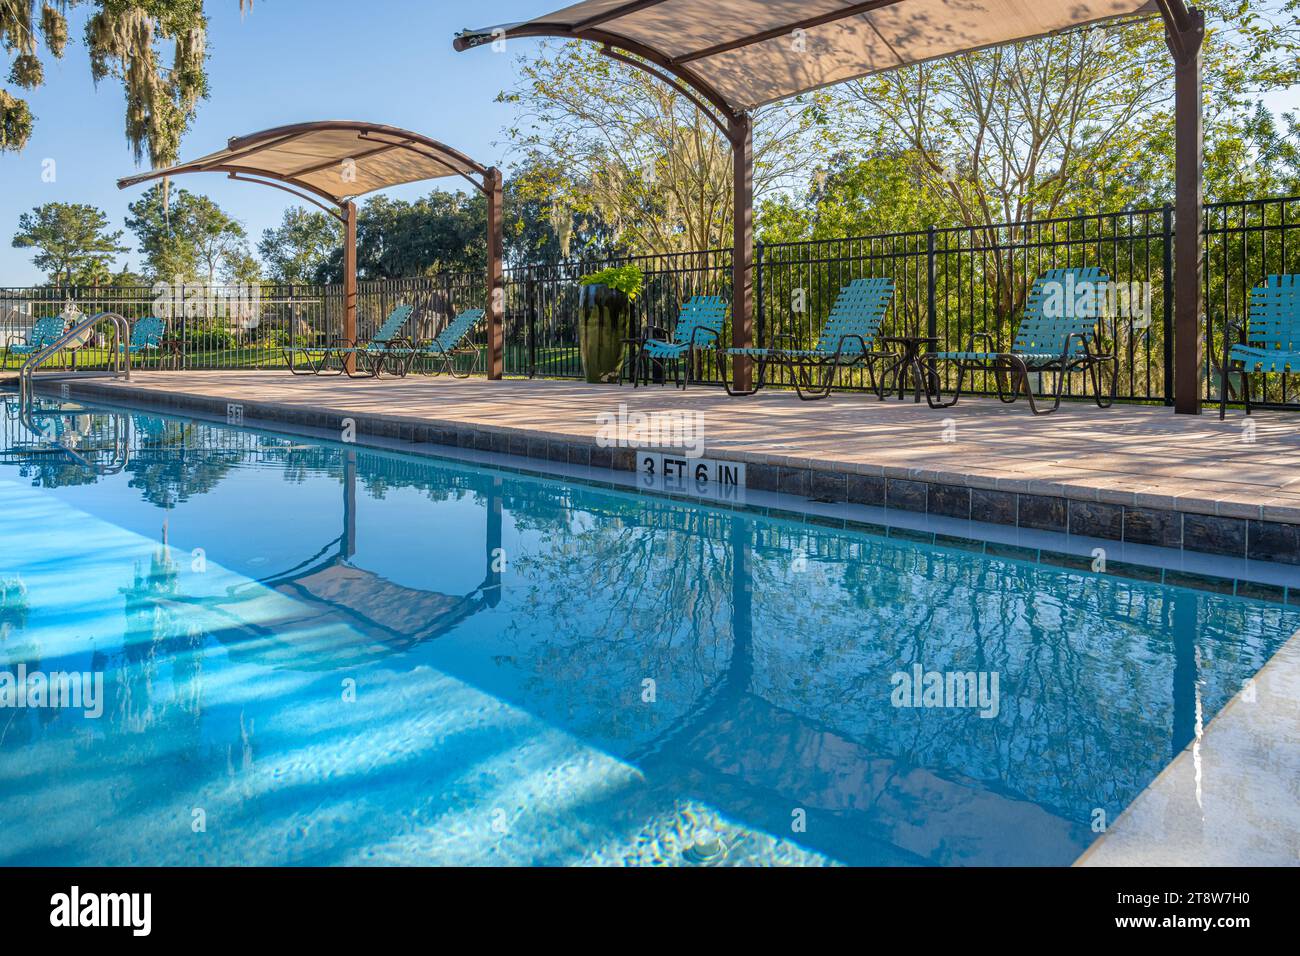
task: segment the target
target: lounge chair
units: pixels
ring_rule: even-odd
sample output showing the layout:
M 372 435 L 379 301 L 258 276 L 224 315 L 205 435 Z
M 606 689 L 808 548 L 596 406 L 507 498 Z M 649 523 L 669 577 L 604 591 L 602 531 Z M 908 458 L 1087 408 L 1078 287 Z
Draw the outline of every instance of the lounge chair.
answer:
M 47 316 L 37 319 L 30 331 L 21 342 L 15 342 L 17 335 L 10 335 L 6 340 L 4 362 L 0 367 L 6 367 L 11 355 L 25 358 L 53 344 L 64 332 L 66 324 L 63 316 Z
M 397 374 L 405 376 L 415 360 L 422 357 L 431 358 L 441 361 L 446 372 L 455 378 L 467 378 L 480 366 L 484 352 L 477 345 L 467 344 L 468 337 L 485 315 L 485 309 L 470 309 L 460 313 L 431 341 L 422 347 L 409 350 L 394 349 L 395 357 L 398 363 Z M 475 355 L 474 363 L 462 373 L 457 373 L 454 363 L 455 356 Z
M 1234 361 L 1241 364 L 1242 391 L 1246 415 L 1252 413 L 1250 378 L 1253 374 L 1284 374 L 1300 372 L 1300 274 L 1270 275 L 1265 282 L 1251 290 L 1247 319 L 1245 323 L 1227 322 L 1224 334 L 1224 357 L 1221 369 L 1220 420 L 1226 416 L 1229 367 Z M 1242 343 L 1232 344 L 1233 331 L 1241 332 Z
M 388 359 L 401 354 L 403 348 L 408 354 L 412 348 L 410 342 L 398 336 L 415 309 L 412 305 L 401 305 L 394 309 L 368 342 L 362 347 L 355 341 L 316 346 L 281 347 L 290 372 L 299 375 L 342 374 L 346 372 L 351 377 L 377 377 L 382 371 Z M 301 355 L 306 359 L 309 371 L 299 372 L 293 364 L 295 355 Z M 347 360 L 349 356 L 356 358 L 362 370 L 359 374 L 349 370 Z M 340 366 L 336 369 L 327 369 L 331 357 L 336 357 Z
M 956 363 L 959 372 L 952 401 L 938 401 L 938 394 L 927 389 L 927 400 L 932 408 L 950 408 L 960 400 L 965 375 L 969 370 L 995 373 L 999 397 L 1005 404 L 1014 402 L 1022 391 L 1027 396 L 1032 414 L 1045 415 L 1059 409 L 1067 375 L 1078 370 L 1091 375 L 1095 401 L 1099 408 L 1109 408 L 1116 395 L 1118 364 L 1116 357 L 1093 349 L 1098 343 L 1098 324 L 1102 314 L 1100 290 L 1110 279 L 1097 268 L 1065 268 L 1048 270 L 1037 278 L 1028 297 L 1010 352 L 978 350 L 977 342 L 997 342 L 993 333 L 973 333 L 966 351 L 943 351 L 924 354 L 921 359 L 928 367 L 927 383 L 939 383 L 938 362 Z M 1030 374 L 1055 374 L 1055 386 L 1047 395 L 1054 399 L 1051 408 L 1039 408 L 1030 380 Z M 1112 367 L 1110 392 L 1103 394 L 1100 370 L 1108 364 Z M 1002 372 L 1011 372 L 1011 392 L 1003 392 Z M 1079 290 L 1084 290 L 1084 308 L 1078 308 Z
M 125 344 L 125 349 L 133 358 L 148 353 L 156 353 L 160 351 L 166 328 L 165 321 L 152 315 L 139 320 L 132 324 L 130 342 Z
M 735 396 L 752 395 L 764 386 L 768 365 L 777 365 L 789 369 L 799 398 L 806 400 L 820 399 L 829 395 L 838 371 L 862 366 L 867 369 L 872 388 L 883 401 L 883 375 L 877 379 L 875 366 L 877 362 L 888 360 L 900 361 L 900 356 L 892 352 L 875 350 L 877 343 L 884 340 L 880 333 L 880 325 L 893 295 L 893 280 L 889 278 L 860 278 L 842 288 L 823 327 L 816 346 L 812 349 L 727 348 L 724 353 L 733 359 L 744 357 L 754 360 L 757 366 L 753 387 L 739 390 L 727 380 L 724 363 L 720 362 L 724 386 L 729 394 Z M 797 344 L 797 338 L 792 335 L 779 335 L 784 338 Z
M 675 381 L 678 387 L 685 388 L 688 383 L 695 356 L 705 348 L 716 349 L 720 340 L 727 310 L 726 300 L 720 296 L 693 296 L 681 307 L 676 324 L 671 335 L 663 327 L 651 326 L 647 336 L 625 340 L 633 347 L 632 379 L 634 387 L 639 384 L 644 362 L 648 360 L 674 363 Z

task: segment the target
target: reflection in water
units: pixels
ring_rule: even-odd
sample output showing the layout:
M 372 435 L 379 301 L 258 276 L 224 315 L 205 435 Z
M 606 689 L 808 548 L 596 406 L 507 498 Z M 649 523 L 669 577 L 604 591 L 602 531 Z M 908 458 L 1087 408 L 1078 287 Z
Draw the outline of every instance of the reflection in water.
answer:
M 9 714 L 0 733 L 1 855 L 6 862 L 678 862 L 699 827 L 723 831 L 731 862 L 1068 863 L 1094 838 L 1088 824 L 1097 808 L 1112 820 L 1300 623 L 1296 609 L 1254 602 L 489 471 L 136 415 L 127 470 L 82 486 L 78 462 L 43 460 L 37 475 L 11 433 L 0 482 L 19 477 L 53 495 L 10 485 L 21 532 L 0 545 L 0 655 L 11 670 L 18 664 L 105 670 L 109 702 L 99 723 L 52 711 Z M 1002 701 L 996 719 L 970 709 L 894 709 L 890 675 L 913 668 L 999 673 Z M 187 825 L 196 805 L 214 822 L 200 842 Z M 52 828 L 37 825 L 52 804 L 64 814 Z

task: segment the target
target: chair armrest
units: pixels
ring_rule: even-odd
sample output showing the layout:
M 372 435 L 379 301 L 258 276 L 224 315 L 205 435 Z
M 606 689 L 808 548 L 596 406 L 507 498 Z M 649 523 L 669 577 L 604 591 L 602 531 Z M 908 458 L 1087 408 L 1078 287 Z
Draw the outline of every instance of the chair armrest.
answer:
M 1087 352 L 1088 339 L 1092 337 L 1092 333 L 1070 332 L 1066 336 L 1061 357 L 1062 364 L 1068 362 L 1070 355 L 1070 344 L 1072 340 L 1078 338 L 1084 347 L 1085 355 Z
M 972 333 L 967 351 L 973 352 L 976 351 L 976 342 L 979 340 L 987 340 L 993 342 L 992 352 L 998 352 L 995 334 L 988 332 L 978 332 Z
M 834 360 L 836 365 L 843 352 L 845 342 L 849 340 L 856 340 L 859 344 L 864 354 L 870 351 L 863 337 L 855 333 L 850 333 L 840 336 L 834 355 Z
M 710 327 L 700 326 L 696 326 L 692 331 L 691 339 L 689 345 L 692 349 L 697 347 L 697 335 L 701 332 L 705 332 L 712 336 L 712 342 L 720 342 L 721 336 L 719 331 Z
M 1248 328 L 1248 318 L 1241 318 L 1235 319 L 1229 318 L 1225 318 L 1223 324 L 1225 335 L 1233 331 L 1236 331 L 1244 335 Z M 1202 318 L 1208 320 L 1208 316 Z

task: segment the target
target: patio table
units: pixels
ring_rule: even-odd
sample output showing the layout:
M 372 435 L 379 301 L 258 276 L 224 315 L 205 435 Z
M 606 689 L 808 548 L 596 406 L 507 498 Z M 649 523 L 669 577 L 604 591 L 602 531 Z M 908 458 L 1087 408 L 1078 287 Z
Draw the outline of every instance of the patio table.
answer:
M 896 344 L 902 347 L 903 353 L 892 367 L 882 372 L 882 377 L 892 373 L 896 374 L 897 395 L 899 400 L 903 400 L 909 372 L 912 379 L 915 403 L 919 403 L 923 387 L 927 396 L 933 393 L 932 384 L 921 366 L 920 359 L 922 347 L 932 347 L 938 344 L 940 340 L 938 336 L 905 335 L 901 336 L 881 336 L 880 341 L 887 344 Z

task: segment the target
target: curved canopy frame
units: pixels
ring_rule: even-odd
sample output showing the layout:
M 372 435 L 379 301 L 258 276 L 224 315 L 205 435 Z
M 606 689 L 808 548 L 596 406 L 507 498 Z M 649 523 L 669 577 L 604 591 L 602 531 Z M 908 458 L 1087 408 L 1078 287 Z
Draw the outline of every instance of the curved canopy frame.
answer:
M 1202 147 L 1200 47 L 1204 36 L 1204 15 L 1182 0 L 801 0 L 586 0 L 525 22 L 460 32 L 452 44 L 459 51 L 518 38 L 555 37 L 599 43 L 602 53 L 651 74 L 683 94 L 726 134 L 732 146 L 735 173 L 732 314 L 733 344 L 740 349 L 753 346 L 753 155 L 751 111 L 758 107 L 850 79 L 1118 19 L 1159 15 L 1165 21 L 1167 42 L 1176 64 L 1177 192 L 1176 410 L 1199 413 L 1201 281 L 1199 247 Z M 741 359 L 732 372 L 739 387 L 750 387 L 750 362 Z
M 357 335 L 357 198 L 391 186 L 453 176 L 462 178 L 488 199 L 488 300 L 485 305 L 489 331 L 489 378 L 500 378 L 503 372 L 503 337 L 500 307 L 503 278 L 502 175 L 500 170 L 480 164 L 461 151 L 419 133 L 381 124 L 334 120 L 288 125 L 230 139 L 225 149 L 185 163 L 120 179 L 119 188 L 190 173 L 222 173 L 237 181 L 255 183 L 280 189 L 327 212 L 345 226 L 344 265 L 345 311 L 343 337 L 355 342 Z

